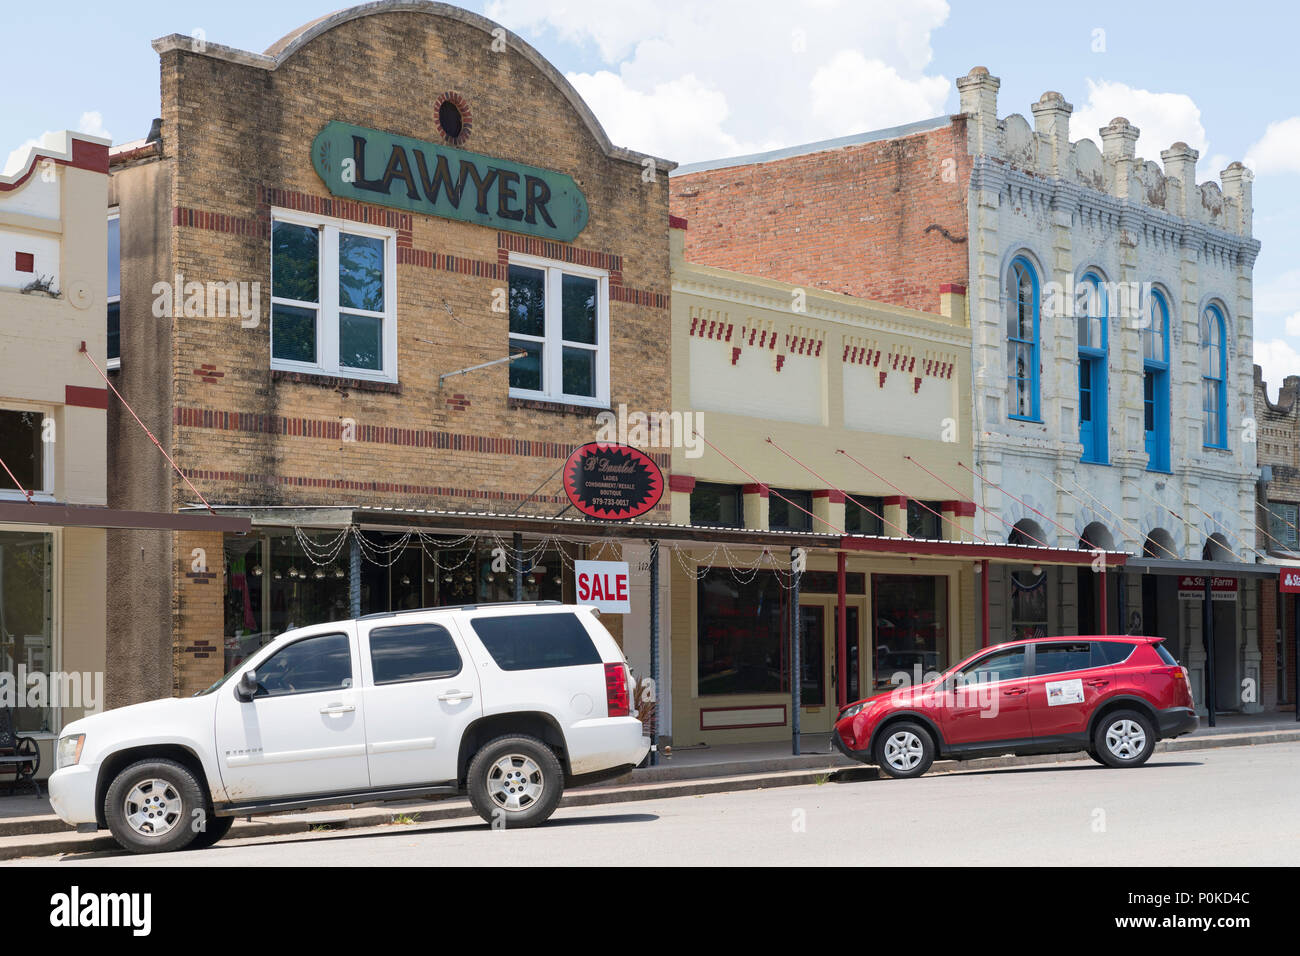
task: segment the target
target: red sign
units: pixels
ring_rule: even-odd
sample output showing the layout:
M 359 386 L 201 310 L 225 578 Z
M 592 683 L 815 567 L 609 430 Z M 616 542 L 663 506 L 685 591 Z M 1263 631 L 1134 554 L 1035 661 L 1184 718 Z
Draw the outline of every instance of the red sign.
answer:
M 626 520 L 640 516 L 655 506 L 662 497 L 664 485 L 662 472 L 652 459 L 636 448 L 622 444 L 593 442 L 584 445 L 574 451 L 565 464 L 563 484 L 570 502 L 586 515 L 607 520 Z
M 1300 593 L 1300 569 L 1289 568 L 1285 568 L 1281 570 L 1279 577 L 1281 591 L 1287 593 Z
M 1237 579 L 1233 577 L 1212 577 L 1211 582 L 1211 599 L 1217 601 L 1235 601 L 1237 597 Z M 1179 594 L 1180 599 L 1204 599 L 1205 580 L 1204 576 L 1180 576 L 1178 580 Z
M 575 580 L 578 603 L 591 604 L 604 612 L 630 614 L 630 575 L 628 562 L 575 561 Z

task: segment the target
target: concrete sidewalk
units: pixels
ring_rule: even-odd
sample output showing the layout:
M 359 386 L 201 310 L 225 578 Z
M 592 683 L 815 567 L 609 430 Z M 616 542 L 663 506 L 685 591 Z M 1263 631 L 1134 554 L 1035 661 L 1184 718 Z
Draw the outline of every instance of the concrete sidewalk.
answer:
M 865 766 L 831 750 L 827 733 L 801 736 L 801 756 L 792 756 L 790 742 L 680 748 L 662 756 L 658 766 L 639 769 L 612 783 L 567 791 L 560 806 L 583 806 L 741 790 L 878 779 L 878 769 Z M 457 796 L 434 800 L 351 805 L 238 819 L 228 839 L 456 819 L 478 818 L 466 800 Z M 106 832 L 79 835 L 51 813 L 48 801 L 28 794 L 0 798 L 0 861 L 24 857 L 119 851 Z M 1219 715 L 1215 729 L 1202 724 L 1196 733 L 1156 744 L 1155 754 L 1300 741 L 1300 726 L 1286 715 L 1260 715 Z M 1079 753 L 1022 757 L 994 757 L 962 762 L 937 761 L 931 773 L 1002 768 L 1078 760 Z

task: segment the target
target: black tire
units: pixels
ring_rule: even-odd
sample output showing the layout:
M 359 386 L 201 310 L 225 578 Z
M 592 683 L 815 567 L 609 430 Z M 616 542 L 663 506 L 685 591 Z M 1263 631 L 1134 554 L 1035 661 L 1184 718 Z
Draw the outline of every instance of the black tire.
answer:
M 235 822 L 235 816 L 217 816 L 208 811 L 204 817 L 205 825 L 196 835 L 187 848 L 193 850 L 210 848 L 226 836 Z
M 1150 719 L 1137 710 L 1122 709 L 1108 713 L 1096 725 L 1093 736 L 1093 747 L 1100 762 L 1109 767 L 1115 768 L 1136 767 L 1145 763 L 1153 751 L 1156 741 L 1156 736 Z
M 563 770 L 555 753 L 541 740 L 526 735 L 509 735 L 493 739 L 480 748 L 471 761 L 467 775 L 468 795 L 476 812 L 495 827 L 514 829 L 540 825 L 550 817 L 562 796 L 564 783 Z M 508 758 L 514 758 L 509 768 L 501 768 L 498 763 Z
M 935 745 L 928 729 L 918 723 L 910 721 L 902 721 L 887 725 L 878 735 L 873 751 L 875 763 L 888 776 L 901 779 L 918 777 L 926 772 L 932 764 L 935 754 Z
M 193 826 L 196 810 L 212 818 L 206 795 L 192 772 L 182 764 L 167 759 L 146 759 L 130 765 L 118 773 L 108 788 L 104 805 L 104 816 L 113 837 L 124 849 L 136 853 L 155 853 L 181 850 L 191 845 L 197 835 Z M 126 805 L 128 797 L 142 802 L 132 804 L 136 809 L 132 816 L 139 818 L 142 827 L 157 826 L 159 833 L 150 834 L 133 826 L 128 820 Z M 153 810 L 150 800 L 159 801 L 155 817 L 148 817 Z
M 1104 766 L 1108 766 L 1105 762 L 1094 748 L 1090 746 L 1086 751 L 1087 755 L 1094 761 Z

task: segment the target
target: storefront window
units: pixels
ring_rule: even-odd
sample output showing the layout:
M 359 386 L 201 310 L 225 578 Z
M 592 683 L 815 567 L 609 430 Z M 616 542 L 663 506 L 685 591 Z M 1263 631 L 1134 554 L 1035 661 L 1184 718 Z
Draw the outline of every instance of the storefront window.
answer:
M 15 705 L 15 728 L 20 734 L 54 731 L 54 716 L 48 697 L 37 706 L 26 706 L 30 689 L 18 676 L 49 675 L 53 665 L 53 534 L 39 531 L 0 531 L 0 685 L 2 706 Z
M 706 571 L 697 584 L 698 621 L 698 694 L 702 696 L 783 692 L 788 690 L 788 606 L 786 592 L 774 571 L 760 572 L 747 582 L 737 579 L 729 568 Z
M 883 513 L 883 502 L 879 496 L 857 496 L 846 496 L 845 507 L 845 531 L 851 534 L 874 535 L 878 536 L 884 534 L 882 517 Z
M 743 527 L 743 496 L 741 486 L 712 483 L 698 482 L 693 488 L 690 498 L 691 524 L 726 527 Z
M 812 519 L 812 492 L 806 491 L 773 488 L 771 492 L 769 502 L 769 529 L 776 530 L 806 531 L 811 529 Z
M 874 678 L 876 690 L 892 687 L 898 674 L 905 674 L 907 682 L 914 683 L 932 673 L 943 670 L 948 664 L 948 580 L 942 576 L 874 574 L 872 578 L 874 619 L 873 640 L 875 663 Z
M 310 532 L 306 551 L 294 533 L 250 537 L 228 536 L 225 547 L 225 658 L 227 671 L 282 632 L 293 628 L 351 618 L 349 542 L 331 559 L 322 558 L 338 548 L 338 531 Z M 402 545 L 404 535 L 366 532 L 361 564 L 361 610 L 364 614 L 515 599 L 513 567 L 489 546 L 439 546 L 438 539 L 412 536 Z M 564 600 L 564 569 L 573 559 L 553 549 L 535 550 L 524 544 L 523 600 Z
M 1012 593 L 1011 598 L 1011 640 L 1046 637 L 1048 621 L 1046 573 L 1042 571 L 1025 570 L 1011 572 Z
M 907 520 L 908 534 L 914 538 L 933 540 L 943 539 L 942 518 L 942 501 L 920 501 L 909 499 L 907 503 Z

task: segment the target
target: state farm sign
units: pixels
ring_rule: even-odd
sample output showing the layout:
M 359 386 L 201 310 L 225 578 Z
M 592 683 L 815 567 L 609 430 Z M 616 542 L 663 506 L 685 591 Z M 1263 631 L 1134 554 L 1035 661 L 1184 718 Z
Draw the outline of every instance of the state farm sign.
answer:
M 1211 595 L 1213 601 L 1237 601 L 1237 579 L 1233 577 L 1212 577 L 1211 582 Z M 1179 592 L 1179 599 L 1204 599 L 1205 578 L 1200 576 L 1180 576 L 1178 580 Z
M 1284 568 L 1280 573 L 1280 591 L 1287 593 L 1300 593 L 1300 569 L 1292 568 Z
M 574 561 L 577 603 L 593 605 L 602 612 L 624 614 L 630 613 L 630 583 L 629 564 L 625 562 L 591 561 Z

